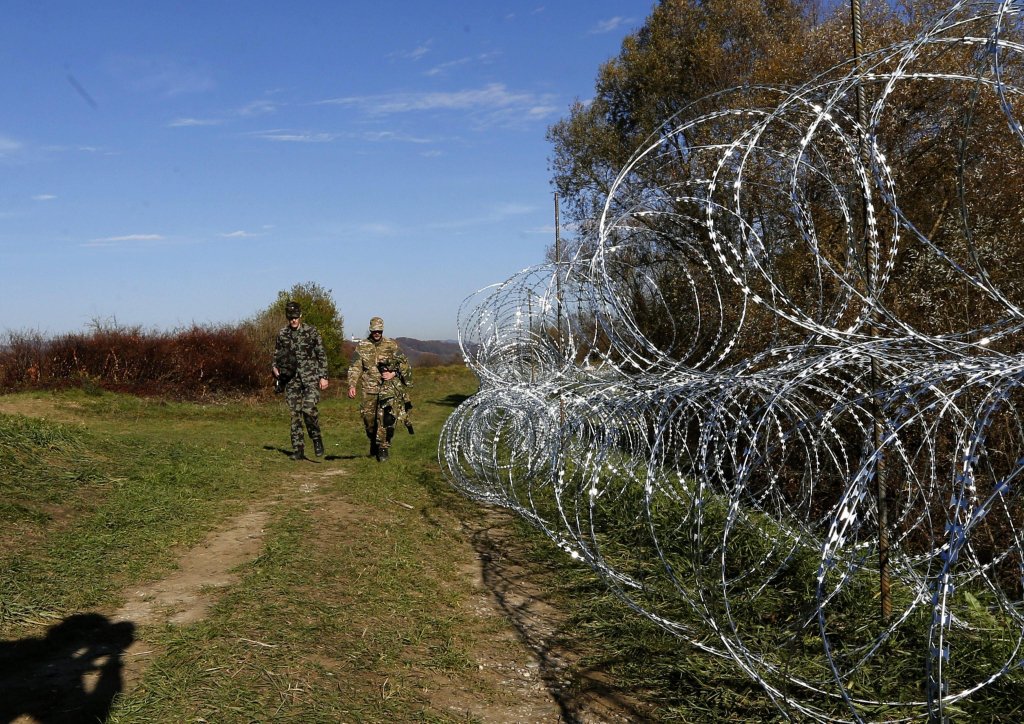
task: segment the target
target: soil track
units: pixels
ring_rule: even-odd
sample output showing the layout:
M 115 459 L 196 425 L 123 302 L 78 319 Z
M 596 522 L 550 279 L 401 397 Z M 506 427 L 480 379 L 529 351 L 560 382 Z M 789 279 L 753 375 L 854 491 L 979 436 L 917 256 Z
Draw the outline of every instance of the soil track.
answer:
M 124 606 L 108 615 L 88 614 L 75 622 L 76 633 L 62 646 L 39 644 L 32 668 L 0 665 L 0 691 L 14 693 L 21 712 L 5 718 L 0 704 L 0 721 L 17 723 L 81 721 L 84 714 L 104 717 L 105 712 L 90 710 L 88 702 L 103 699 L 103 688 L 117 685 L 117 690 L 130 692 L 158 651 L 145 637 L 146 626 L 187 625 L 202 620 L 220 595 L 238 579 L 238 568 L 259 555 L 262 550 L 265 526 L 281 494 L 303 496 L 323 520 L 346 523 L 367 512 L 343 500 L 319 493 L 324 477 L 346 473 L 341 469 L 292 474 L 276 498 L 269 498 L 229 520 L 198 545 L 182 553 L 175 570 L 163 579 L 123 591 Z M 467 541 L 464 574 L 473 584 L 473 595 L 466 600 L 465 616 L 489 635 L 473 637 L 478 643 L 470 653 L 477 663 L 473 686 L 452 687 L 441 675 L 433 676 L 426 688 L 433 707 L 457 718 L 468 717 L 485 722 L 618 722 L 636 720 L 638 712 L 608 688 L 599 673 L 579 673 L 572 652 L 552 647 L 560 624 L 558 611 L 544 600 L 543 591 L 524 568 L 504 552 L 508 539 L 509 518 L 494 511 L 484 513 L 485 520 L 461 521 L 445 516 L 443 524 L 461 528 Z M 78 696 L 53 698 L 49 692 L 80 692 Z M 480 697 L 480 690 L 500 691 L 500 698 Z M 80 641 L 91 641 L 91 650 L 82 655 Z M 495 621 L 508 623 L 496 628 Z

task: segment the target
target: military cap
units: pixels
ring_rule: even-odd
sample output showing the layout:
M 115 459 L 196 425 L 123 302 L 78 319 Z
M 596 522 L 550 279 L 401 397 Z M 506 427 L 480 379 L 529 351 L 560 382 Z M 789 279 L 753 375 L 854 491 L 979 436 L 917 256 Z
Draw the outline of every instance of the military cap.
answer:
M 384 327 L 384 320 L 380 317 L 373 317 L 370 321 L 369 327 L 369 331 L 383 331 Z
M 298 319 L 301 315 L 301 306 L 296 302 L 290 301 L 286 304 L 285 311 L 286 317 L 289 319 Z

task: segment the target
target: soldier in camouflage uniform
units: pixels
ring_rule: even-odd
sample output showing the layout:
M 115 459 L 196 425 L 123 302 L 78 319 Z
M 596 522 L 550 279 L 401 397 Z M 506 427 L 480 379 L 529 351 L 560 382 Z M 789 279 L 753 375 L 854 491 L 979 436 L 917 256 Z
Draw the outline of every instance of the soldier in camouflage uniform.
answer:
M 314 445 L 315 455 L 320 456 L 324 455 L 324 450 L 317 409 L 321 391 L 328 388 L 326 353 L 319 332 L 313 327 L 301 323 L 301 306 L 296 302 L 287 302 L 285 311 L 289 324 L 280 330 L 276 340 L 273 373 L 278 382 L 284 384 L 285 397 L 291 413 L 291 442 L 293 451 L 290 457 L 296 461 L 304 458 L 304 444 L 303 423 Z
M 348 370 L 348 397 L 355 398 L 357 385 L 362 391 L 362 400 L 360 410 L 367 436 L 370 441 L 370 454 L 382 463 L 388 459 L 390 446 L 396 423 L 402 421 L 410 433 L 414 433 L 408 410 L 412 407 L 406 389 L 412 385 L 412 371 L 408 361 L 394 340 L 383 336 L 383 320 L 379 317 L 373 317 L 370 322 L 368 337 L 358 343 Z

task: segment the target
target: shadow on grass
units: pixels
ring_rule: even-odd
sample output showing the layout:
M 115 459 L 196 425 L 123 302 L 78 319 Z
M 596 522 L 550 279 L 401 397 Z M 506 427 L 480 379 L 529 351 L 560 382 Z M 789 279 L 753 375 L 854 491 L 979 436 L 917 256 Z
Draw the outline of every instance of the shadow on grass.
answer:
M 0 642 L 0 722 L 10 722 L 24 717 L 45 724 L 106 721 L 113 701 L 123 688 L 122 669 L 122 655 L 133 642 L 135 627 L 131 622 L 113 622 L 105 616 L 95 613 L 71 615 L 50 628 L 44 637 Z
M 457 394 L 453 393 L 442 399 L 436 400 L 429 400 L 428 404 L 443 406 L 456 407 L 468 399 L 469 399 L 470 395 Z
M 562 722 L 598 721 L 651 721 L 652 707 L 622 687 L 606 672 L 623 663 L 622 654 L 614 652 L 596 657 L 592 643 L 589 649 L 578 640 L 578 633 L 570 624 L 575 606 L 555 592 L 564 583 L 550 567 L 530 554 L 530 545 L 516 529 L 522 522 L 512 513 L 503 509 L 476 503 L 453 492 L 437 472 L 423 472 L 418 481 L 431 495 L 434 505 L 422 511 L 424 518 L 437 528 L 447 528 L 452 524 L 444 519 L 453 515 L 476 553 L 481 577 L 496 606 L 513 627 L 520 642 L 527 647 L 538 662 L 541 681 L 559 708 Z M 597 657 L 598 663 L 590 665 L 584 661 Z
M 352 460 L 359 459 L 364 456 L 358 455 L 339 455 L 327 454 L 320 460 L 308 454 L 303 460 L 319 464 L 320 462 Z M 263 449 L 269 451 L 274 451 L 286 456 L 291 456 L 292 450 L 270 445 L 264 445 Z
M 621 688 L 607 672 L 623 662 L 622 655 L 603 656 L 598 665 L 583 664 L 584 655 L 574 633 L 566 627 L 571 614 L 565 602 L 552 592 L 556 585 L 550 570 L 531 561 L 526 547 L 518 537 L 512 513 L 487 507 L 476 521 L 463 520 L 463 529 L 468 534 L 479 559 L 482 579 L 498 607 L 513 626 L 521 642 L 532 651 L 538 662 L 541 679 L 560 709 L 563 721 L 571 722 L 624 719 L 630 721 L 650 720 L 650 710 Z

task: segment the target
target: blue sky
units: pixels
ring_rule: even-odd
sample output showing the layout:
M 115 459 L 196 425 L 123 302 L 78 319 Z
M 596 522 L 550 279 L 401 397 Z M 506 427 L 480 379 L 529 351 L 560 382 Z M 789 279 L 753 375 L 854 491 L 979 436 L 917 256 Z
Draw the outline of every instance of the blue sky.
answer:
M 98 2 L 15 0 L 6 4 L 0 41 L 0 330 L 81 331 L 97 320 L 164 330 L 186 325 L 232 323 L 253 315 L 297 282 L 314 281 L 333 291 L 350 336 L 364 333 L 370 315 L 384 316 L 388 335 L 436 339 L 455 338 L 458 304 L 477 289 L 506 279 L 524 267 L 541 262 L 555 235 L 546 128 L 567 114 L 572 101 L 589 99 L 600 64 L 619 53 L 622 39 L 643 24 L 654 0 L 467 0 L 292 2 Z

